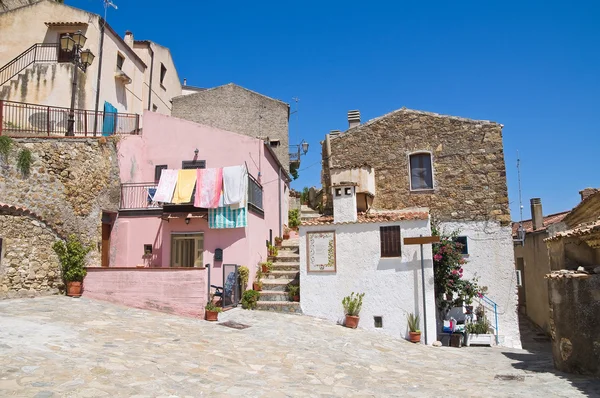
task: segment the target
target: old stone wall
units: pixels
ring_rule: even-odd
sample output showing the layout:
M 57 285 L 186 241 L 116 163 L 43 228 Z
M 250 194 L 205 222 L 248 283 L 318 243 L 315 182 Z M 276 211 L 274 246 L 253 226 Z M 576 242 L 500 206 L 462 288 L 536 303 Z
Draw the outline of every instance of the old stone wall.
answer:
M 73 233 L 79 236 L 86 243 L 99 248 L 101 241 L 101 219 L 103 211 L 114 211 L 118 209 L 120 195 L 119 174 L 115 144 L 110 140 L 60 138 L 58 139 L 13 139 L 13 145 L 7 161 L 0 160 L 0 203 L 26 208 L 34 212 L 45 220 L 63 237 Z M 18 153 L 24 149 L 28 149 L 33 157 L 29 175 L 25 176 L 16 168 Z M 100 265 L 100 250 L 93 250 L 88 257 L 90 266 Z
M 330 138 L 331 154 L 330 159 L 326 140 L 323 141 L 323 167 L 322 182 L 324 187 L 326 208 L 331 211 L 330 180 L 330 169 L 344 169 L 370 166 L 375 169 L 376 191 L 373 207 L 384 209 L 398 209 L 412 207 L 430 207 L 432 215 L 436 221 L 483 220 L 494 220 L 506 225 L 510 220 L 502 137 L 502 125 L 496 123 L 459 118 L 405 109 L 400 109 Z M 421 151 L 428 151 L 432 154 L 434 190 L 415 192 L 410 190 L 409 165 L 409 154 Z
M 557 277 L 555 273 L 548 280 L 548 287 L 550 295 L 550 320 L 553 354 L 555 367 L 559 370 L 570 373 L 587 374 L 600 377 L 600 322 L 597 321 L 600 317 L 600 274 Z
M 0 209 L 0 237 L 1 241 L 0 266 L 0 298 L 27 297 L 45 294 L 56 294 L 63 288 L 58 257 L 53 251 L 52 246 L 60 237 L 50 227 L 40 220 L 24 215 L 12 214 Z
M 222 86 L 173 98 L 172 116 L 246 135 L 261 139 L 280 140 L 280 146 L 272 147 L 284 169 L 289 170 L 289 140 L 288 131 L 289 105 L 281 101 L 273 99 L 234 84 L 229 84 Z

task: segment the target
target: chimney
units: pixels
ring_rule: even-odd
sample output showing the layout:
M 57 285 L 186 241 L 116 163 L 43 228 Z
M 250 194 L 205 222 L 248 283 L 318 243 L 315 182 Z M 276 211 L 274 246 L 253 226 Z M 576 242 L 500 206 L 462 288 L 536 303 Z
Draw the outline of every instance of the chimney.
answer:
M 530 200 L 531 208 L 531 213 L 533 229 L 534 231 L 543 228 L 543 216 L 541 198 L 533 198 Z
M 352 128 L 360 125 L 360 111 L 358 110 L 352 110 L 348 111 L 348 118 L 349 128 Z
M 185 77 L 183 80 L 183 86 L 187 86 L 187 80 Z
M 332 189 L 334 223 L 355 222 L 357 221 L 356 183 L 350 182 L 341 182 L 337 184 L 333 184 Z
M 583 201 L 588 197 L 598 192 L 599 190 L 595 188 L 590 188 L 588 187 L 579 192 L 581 196 L 581 201 Z
M 132 32 L 128 30 L 125 33 L 124 42 L 131 48 L 133 48 L 134 42 L 134 37 Z

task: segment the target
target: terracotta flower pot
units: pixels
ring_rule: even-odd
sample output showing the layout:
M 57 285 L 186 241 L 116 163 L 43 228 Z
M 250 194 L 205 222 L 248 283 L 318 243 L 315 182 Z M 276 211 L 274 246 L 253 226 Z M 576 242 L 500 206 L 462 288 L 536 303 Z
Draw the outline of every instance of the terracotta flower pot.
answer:
M 292 301 L 297 302 L 301 301 L 300 300 L 300 296 L 298 295 L 296 295 L 292 297 Z
M 67 296 L 75 297 L 79 297 L 81 296 L 82 288 L 82 282 L 67 282 Z
M 275 247 L 277 247 L 281 248 L 282 246 L 282 241 L 275 241 Z
M 359 321 L 359 317 L 357 316 L 346 315 L 345 320 L 345 326 L 349 328 L 357 328 Z
M 213 311 L 205 310 L 205 319 L 208 321 L 218 321 L 218 314 L 220 314 L 216 311 Z
M 421 332 L 409 332 L 409 338 L 410 342 L 415 343 L 419 343 L 421 338 Z
M 261 269 L 263 274 L 265 274 L 269 273 L 269 269 L 268 266 L 263 264 L 262 266 L 261 264 Z
M 284 232 L 283 237 L 284 240 L 288 240 L 290 239 L 290 235 L 289 234 L 285 234 Z

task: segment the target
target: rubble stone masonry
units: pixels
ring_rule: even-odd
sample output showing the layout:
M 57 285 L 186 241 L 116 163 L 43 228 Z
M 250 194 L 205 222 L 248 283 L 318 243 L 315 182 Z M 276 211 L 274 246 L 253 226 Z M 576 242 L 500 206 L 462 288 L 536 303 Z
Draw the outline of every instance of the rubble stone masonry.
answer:
M 376 192 L 373 207 L 380 209 L 399 209 L 413 207 L 429 207 L 433 216 L 437 221 L 484 220 L 495 220 L 506 226 L 511 221 L 509 212 L 505 165 L 502 140 L 502 125 L 493 122 L 473 120 L 411 110 L 403 108 L 348 130 L 336 136 L 329 136 L 332 156 L 328 159 L 327 140 L 323 141 L 323 167 L 322 182 L 327 196 L 325 200 L 326 208 L 331 210 L 330 181 L 329 168 L 353 168 L 366 165 L 375 168 Z M 433 162 L 434 190 L 423 192 L 411 192 L 409 174 L 409 154 L 420 151 L 431 151 Z

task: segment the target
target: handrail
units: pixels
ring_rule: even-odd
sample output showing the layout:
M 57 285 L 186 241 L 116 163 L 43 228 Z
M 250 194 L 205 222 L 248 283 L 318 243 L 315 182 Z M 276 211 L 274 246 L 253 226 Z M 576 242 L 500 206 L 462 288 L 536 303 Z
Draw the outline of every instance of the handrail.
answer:
M 498 323 L 498 319 L 497 304 L 492 300 L 488 297 L 482 294 L 479 298 L 489 305 L 493 306 L 494 310 L 495 320 L 495 337 L 496 343 L 498 346 L 499 340 Z
M 0 68 L 0 86 L 11 80 L 15 76 L 30 65 L 37 62 L 58 62 L 60 49 L 58 43 L 36 43 Z

